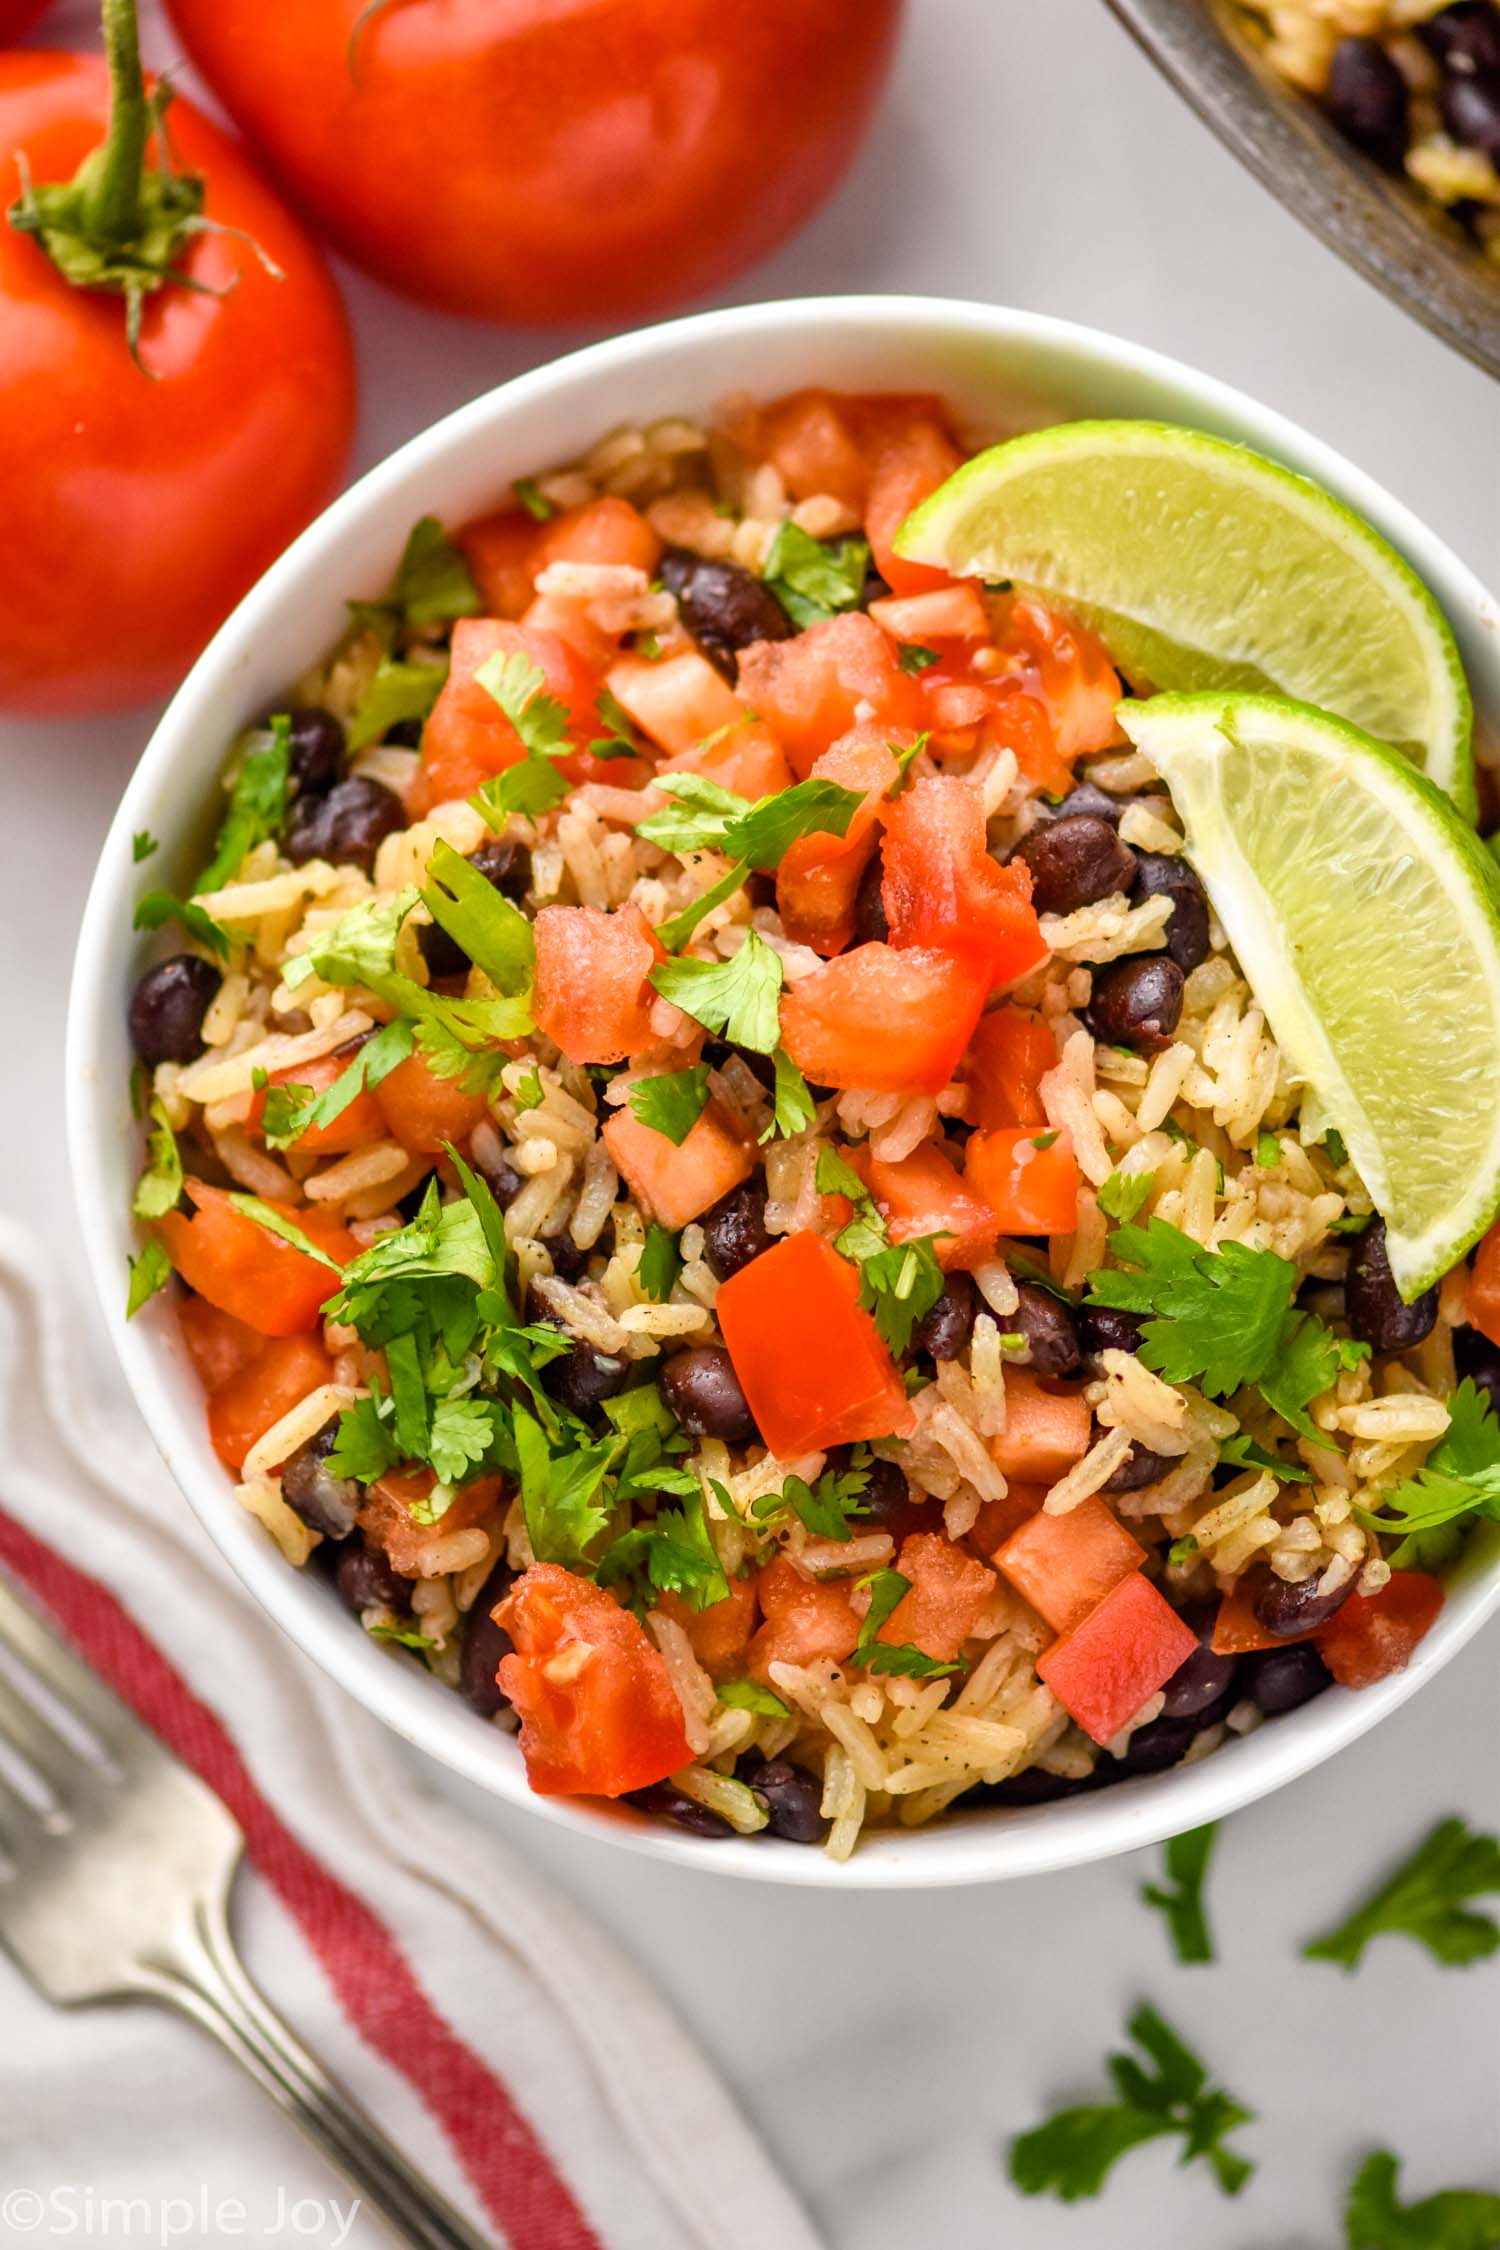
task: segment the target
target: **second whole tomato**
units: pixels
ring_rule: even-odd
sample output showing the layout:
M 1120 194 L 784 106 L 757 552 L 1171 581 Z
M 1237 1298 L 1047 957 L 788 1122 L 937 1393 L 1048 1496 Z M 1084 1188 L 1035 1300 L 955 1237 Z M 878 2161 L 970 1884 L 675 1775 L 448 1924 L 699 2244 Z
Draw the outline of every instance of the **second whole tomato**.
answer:
M 606 321 L 660 308 L 712 289 L 764 256 L 811 213 L 837 182 L 858 145 L 891 60 L 902 0 L 376 0 L 169 0 L 169 12 L 194 62 L 297 199 L 347 254 L 393 286 L 452 311 L 523 322 Z

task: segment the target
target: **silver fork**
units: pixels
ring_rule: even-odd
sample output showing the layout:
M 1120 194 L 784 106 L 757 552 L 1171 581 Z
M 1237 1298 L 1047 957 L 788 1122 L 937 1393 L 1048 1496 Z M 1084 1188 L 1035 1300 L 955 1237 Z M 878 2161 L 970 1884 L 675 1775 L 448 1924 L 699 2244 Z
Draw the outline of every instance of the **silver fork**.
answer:
M 0 1672 L 0 1735 L 15 1782 L 0 1768 L 0 1940 L 48 2001 L 63 2007 L 142 1997 L 173 2006 L 214 2035 L 401 2239 L 423 2250 L 490 2250 L 473 2231 L 299 2043 L 250 1982 L 235 1952 L 226 1917 L 230 1891 L 243 1846 L 241 1830 L 220 1800 L 158 1740 L 0 1577 L 0 1648 L 11 1660 Z

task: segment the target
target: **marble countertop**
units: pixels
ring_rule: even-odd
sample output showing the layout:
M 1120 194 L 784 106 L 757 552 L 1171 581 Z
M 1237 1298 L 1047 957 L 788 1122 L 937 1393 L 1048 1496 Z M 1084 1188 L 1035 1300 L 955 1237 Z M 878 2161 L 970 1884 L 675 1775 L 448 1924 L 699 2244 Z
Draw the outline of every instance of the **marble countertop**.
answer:
M 1492 1631 L 1379 1732 L 1226 1828 L 1212 1891 L 1221 1965 L 1188 1971 L 1169 1962 L 1161 1924 L 1136 1899 L 1155 1853 L 1021 1884 L 921 1896 L 762 1891 L 651 1865 L 474 1799 L 483 1816 L 593 1909 L 663 1983 L 742 2096 L 838 2249 L 1153 2250 L 1166 2238 L 1209 2250 L 1334 2250 L 1342 2186 L 1367 2148 L 1386 2144 L 1407 2158 L 1406 2193 L 1500 2180 L 1500 1964 L 1442 1972 L 1411 1946 L 1388 1941 L 1353 1979 L 1296 1959 L 1298 1941 L 1334 1919 L 1442 1813 L 1500 1825 L 1500 1635 Z M 854 175 L 804 235 L 736 287 L 736 300 L 854 289 L 949 293 L 1061 313 L 1176 353 L 1282 408 L 1378 475 L 1491 581 L 1500 583 L 1500 392 L 1348 272 L 1250 181 L 1155 77 L 1098 0 L 914 0 L 893 95 Z M 64 1000 L 77 919 L 100 837 L 153 717 L 146 711 L 100 722 L 6 727 L 1 737 L 0 924 L 28 978 L 8 991 L 10 1065 L 0 1119 L 0 1203 L 49 1224 L 81 1294 L 86 1288 L 59 1133 Z M 1133 2002 L 1149 1995 L 1262 2119 L 1240 2137 L 1261 2168 L 1234 2205 L 1160 2146 L 1129 2158 L 1099 2205 L 1025 2203 L 1004 2182 L 1002 2142 L 1060 2098 L 1088 2094 Z M 463 400 L 559 348 L 559 339 L 429 317 L 346 273 L 365 377 L 359 467 Z M 62 0 L 52 31 L 87 36 L 88 0 Z M 146 9 L 151 60 L 171 53 L 156 10 Z

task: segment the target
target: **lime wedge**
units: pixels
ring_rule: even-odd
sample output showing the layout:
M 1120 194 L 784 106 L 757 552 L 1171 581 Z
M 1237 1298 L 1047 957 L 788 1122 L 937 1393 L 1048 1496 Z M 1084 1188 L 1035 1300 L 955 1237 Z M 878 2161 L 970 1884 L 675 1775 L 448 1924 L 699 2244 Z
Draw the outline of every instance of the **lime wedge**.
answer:
M 1443 1275 L 1486 1228 L 1500 1200 L 1500 873 L 1449 802 L 1402 757 L 1337 718 L 1278 696 L 1167 695 L 1118 707 L 1126 733 L 1164 777 L 1185 828 L 1186 848 L 1291 1070 L 1338 1132 L 1384 1219 L 1392 1274 L 1408 1300 Z
M 1289 694 L 1336 713 L 1410 756 L 1471 820 L 1475 813 L 1470 737 L 1472 710 L 1456 643 L 1433 597 L 1400 555 L 1350 510 L 1313 483 L 1245 448 L 1173 425 L 1121 420 L 1073 422 L 1022 436 L 971 459 L 908 518 L 895 539 L 899 554 L 962 574 L 1010 580 L 1066 602 L 1098 630 L 1129 673 L 1161 690 L 1228 689 Z

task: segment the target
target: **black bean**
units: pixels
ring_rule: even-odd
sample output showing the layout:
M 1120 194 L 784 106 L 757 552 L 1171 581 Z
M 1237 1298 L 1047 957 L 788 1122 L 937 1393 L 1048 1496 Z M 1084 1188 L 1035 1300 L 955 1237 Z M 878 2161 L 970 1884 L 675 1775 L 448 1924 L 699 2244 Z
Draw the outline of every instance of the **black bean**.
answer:
M 140 977 L 130 1001 L 129 1024 L 132 1041 L 141 1060 L 151 1069 L 164 1062 L 189 1063 L 203 1051 L 202 1024 L 208 1009 L 221 988 L 221 973 L 199 956 L 181 954 L 157 963 Z
M 1345 37 L 1337 43 L 1330 65 L 1326 99 L 1331 117 L 1347 139 L 1384 166 L 1399 170 L 1405 153 L 1409 133 L 1410 95 L 1404 75 L 1378 40 L 1366 37 Z
M 1085 813 L 1045 822 L 1031 829 L 1017 847 L 1016 854 L 1029 867 L 1032 877 L 1032 902 L 1038 912 L 1065 914 L 1116 893 L 1128 892 L 1134 875 L 1135 858 L 1108 820 L 1096 814 Z
M 1198 1718 L 1170 1718 L 1160 1716 L 1133 1732 L 1118 1765 L 1125 1773 L 1134 1775 L 1164 1771 L 1180 1762 L 1200 1728 Z
M 470 1160 L 475 1169 L 486 1182 L 502 1208 L 507 1207 L 520 1191 L 523 1181 L 503 1151 L 494 1158 L 480 1154 L 478 1148 L 471 1148 Z M 488 1136 L 482 1136 L 487 1143 Z
M 469 856 L 471 865 L 493 888 L 518 905 L 525 899 L 532 882 L 532 860 L 530 850 L 516 838 L 496 837 L 483 843 Z
M 912 1352 L 929 1354 L 934 1360 L 954 1360 L 969 1342 L 978 1310 L 975 1286 L 967 1273 L 957 1271 L 946 1275 L 942 1293 L 930 1308 L 913 1326 L 910 1347 Z
M 1290 1639 L 1319 1627 L 1335 1614 L 1354 1590 L 1354 1574 L 1344 1577 L 1333 1591 L 1325 1594 L 1319 1591 L 1321 1573 L 1294 1584 L 1270 1573 L 1257 1590 L 1254 1606 L 1257 1622 L 1268 1632 L 1280 1638 Z
M 289 715 L 290 770 L 304 796 L 329 792 L 342 773 L 346 742 L 344 726 L 332 713 L 319 706 L 293 708 Z
M 829 1826 L 820 1811 L 821 1784 L 815 1775 L 783 1758 L 759 1764 L 741 1776 L 764 1804 L 769 1816 L 769 1833 L 797 1844 L 821 1844 Z
M 1487 72 L 1450 76 L 1444 85 L 1441 104 L 1444 123 L 1455 140 L 1479 150 L 1492 164 L 1500 164 L 1500 72 Z
M 1192 868 L 1181 856 L 1139 852 L 1132 898 L 1139 900 L 1163 895 L 1171 900 L 1173 909 L 1163 941 L 1163 949 L 1183 972 L 1191 972 L 1209 953 L 1209 907 L 1203 886 Z
M 1250 1653 L 1244 1660 L 1243 1682 L 1247 1693 L 1265 1715 L 1273 1715 L 1295 1709 L 1332 1685 L 1332 1677 L 1312 1641 Z
M 1137 1441 L 1133 1441 L 1129 1453 L 1100 1489 L 1106 1493 L 1132 1492 L 1159 1481 L 1178 1465 L 1180 1457 L 1161 1456 Z
M 298 866 L 319 858 L 338 865 L 354 865 L 369 874 L 380 842 L 406 826 L 406 812 L 396 794 L 368 776 L 352 776 L 338 783 L 325 797 L 299 797 L 292 810 L 285 843 L 286 855 Z
M 347 1543 L 340 1548 L 335 1573 L 336 1589 L 349 1608 L 357 1613 L 372 1607 L 386 1607 L 402 1615 L 410 1609 L 411 1581 L 397 1574 L 382 1551 L 362 1544 Z
M 438 981 L 465 976 L 471 964 L 469 955 L 437 921 L 421 925 L 417 931 L 417 944 L 431 979 Z
M 1356 1238 L 1349 1260 L 1345 1290 L 1346 1315 L 1354 1337 L 1382 1352 L 1403 1352 L 1420 1343 L 1431 1333 L 1437 1318 L 1438 1294 L 1436 1287 L 1426 1290 L 1408 1304 L 1401 1297 L 1390 1268 L 1384 1222 L 1377 1218 Z
M 1500 1415 L 1500 1351 L 1479 1329 L 1461 1328 L 1454 1331 L 1453 1342 L 1458 1376 L 1471 1380 L 1483 1395 L 1487 1397 L 1493 1410 Z
M 720 1346 L 697 1346 L 678 1353 L 666 1362 L 660 1377 L 660 1387 L 667 1406 L 684 1429 L 694 1436 L 719 1438 L 729 1442 L 744 1442 L 754 1434 L 753 1420 L 728 1351 Z
M 1147 1316 L 1100 1304 L 1085 1304 L 1078 1309 L 1077 1318 L 1081 1348 L 1086 1358 L 1093 1359 L 1106 1350 L 1122 1350 L 1133 1354 L 1139 1351 L 1143 1326 Z
M 1051 809 L 1046 817 L 1061 819 L 1085 814 L 1103 819 L 1117 828 L 1124 811 L 1134 799 L 1113 796 L 1095 784 L 1086 780 L 1079 783 Z
M 904 1521 L 907 1512 L 912 1505 L 908 1480 L 898 1465 L 885 1459 L 875 1458 L 868 1463 L 868 1485 L 859 1498 L 863 1512 L 857 1520 L 857 1530 L 893 1530 Z M 824 1466 L 835 1466 L 832 1455 Z
M 459 1689 L 478 1715 L 488 1718 L 508 1703 L 496 1676 L 500 1660 L 513 1651 L 512 1639 L 494 1620 L 490 1612 L 507 1594 L 516 1574 L 504 1560 L 497 1561 L 462 1622 L 459 1646 Z
M 882 896 L 883 870 L 883 854 L 878 847 L 865 870 L 856 894 L 854 913 L 854 943 L 859 944 L 878 942 L 883 943 L 889 941 L 890 927 Z
M 718 1280 L 726 1280 L 771 1247 L 771 1238 L 765 1225 L 766 1195 L 763 1182 L 750 1179 L 732 1190 L 703 1215 L 704 1259 Z
M 997 1784 L 981 1785 L 965 1793 L 958 1803 L 963 1807 L 999 1806 L 1020 1808 L 1051 1803 L 1082 1794 L 1102 1785 L 1115 1776 L 1095 1769 L 1085 1776 L 1065 1776 L 1054 1774 L 1035 1764 Z M 1114 1762 L 1102 1759 L 1099 1764 L 1107 1767 Z
M 720 1815 L 694 1801 L 665 1781 L 627 1794 L 624 1801 L 655 1817 L 664 1818 L 698 1836 L 709 1839 L 720 1839 L 735 1833 L 729 1823 Z
M 893 590 L 873 562 L 867 568 L 863 582 L 858 607 L 867 611 L 872 603 L 890 597 Z
M 591 1251 L 579 1247 L 567 1233 L 545 1238 L 545 1246 L 550 1255 L 554 1273 L 566 1282 L 575 1283 L 587 1272 Z
M 1168 1045 L 1180 1018 L 1184 985 L 1183 970 L 1166 954 L 1122 959 L 1095 974 L 1092 997 L 1084 1014 L 1095 1037 L 1109 1044 L 1153 1052 Z
M 568 1354 L 548 1362 L 543 1374 L 544 1386 L 557 1402 L 580 1416 L 587 1416 L 608 1398 L 616 1396 L 627 1384 L 631 1370 L 631 1361 L 578 1341 Z M 545 1325 L 561 1326 L 561 1322 L 548 1318 Z
M 1232 1694 L 1240 1665 L 1237 1656 L 1216 1654 L 1211 1645 L 1219 1604 L 1211 1600 L 1187 1604 L 1181 1613 L 1183 1621 L 1197 1634 L 1199 1645 L 1164 1685 L 1161 1717 L 1168 1719 L 1194 1719 L 1199 1726 L 1210 1723 L 1203 1714 Z
M 1500 70 L 1500 16 L 1491 0 L 1458 0 L 1416 28 L 1417 33 L 1444 68 L 1458 76 Z
M 721 1070 L 732 1060 L 739 1060 L 768 1092 L 774 1091 L 775 1081 L 774 1061 L 771 1055 L 750 1048 L 740 1049 L 718 1040 L 707 1040 L 702 1050 L 702 1059 L 708 1062 L 712 1068 Z M 816 1089 L 812 1089 L 815 1099 L 823 1098 Z
M 791 636 L 797 628 L 765 583 L 738 562 L 706 558 L 685 549 L 668 549 L 659 569 L 665 587 L 676 597 L 680 619 L 710 662 L 732 683 L 737 677 L 737 651 L 759 641 L 777 641 Z
M 420 746 L 423 730 L 423 722 L 416 718 L 399 720 L 385 730 L 383 740 L 387 745 L 414 749 Z
M 335 1416 L 289 1457 L 282 1469 L 282 1497 L 298 1516 L 313 1529 L 336 1541 L 346 1539 L 353 1530 L 362 1493 L 357 1481 L 332 1474 L 325 1465 L 338 1437 L 339 1417 Z
M 1049 1292 L 1036 1285 L 1024 1282 L 1017 1284 L 1018 1305 L 1014 1314 L 1005 1317 L 1007 1329 L 1020 1333 L 1026 1340 L 1029 1364 L 1040 1375 L 1051 1377 L 1070 1375 L 1079 1365 L 1081 1356 L 1077 1329 L 1067 1306 Z

